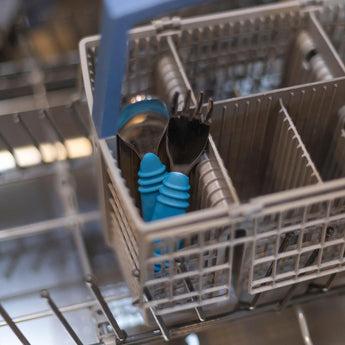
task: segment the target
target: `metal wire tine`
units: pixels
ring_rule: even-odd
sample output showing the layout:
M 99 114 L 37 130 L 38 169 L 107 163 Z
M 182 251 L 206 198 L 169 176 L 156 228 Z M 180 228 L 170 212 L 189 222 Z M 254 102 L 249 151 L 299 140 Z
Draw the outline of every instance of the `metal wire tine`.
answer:
M 204 99 L 204 93 L 205 92 L 201 91 L 198 96 L 197 105 L 194 112 L 190 114 L 190 121 L 194 116 L 198 116 L 201 115 L 201 111 Z
M 206 112 L 205 116 L 203 120 L 203 122 L 208 122 L 211 118 L 213 112 L 214 102 L 212 98 L 209 98 Z
M 56 125 L 52 117 L 48 108 L 43 108 L 42 111 L 44 117 L 46 118 L 51 129 L 52 130 L 47 133 L 50 133 L 50 138 L 53 140 L 58 140 L 64 147 L 65 145 L 65 137 Z M 68 159 L 70 159 L 69 149 L 68 151 L 66 147 L 66 154 Z
M 104 299 L 99 288 L 91 275 L 88 275 L 85 279 L 85 281 L 88 286 L 96 298 L 107 320 L 110 324 L 113 330 L 115 335 L 118 340 L 123 341 L 126 339 L 126 333 L 120 328 L 111 311 L 108 305 Z
M 85 124 L 81 118 L 79 110 L 77 108 L 77 103 L 81 103 L 80 102 L 79 100 L 73 100 L 70 105 L 71 110 L 72 108 L 73 115 L 76 121 L 80 127 L 85 137 L 88 138 L 90 134 L 90 132 Z
M 286 306 L 292 297 L 298 285 L 298 283 L 297 283 L 293 285 L 292 285 L 283 299 L 279 304 L 279 310 L 280 310 L 286 307 Z M 315 260 L 319 252 L 319 249 L 315 249 L 308 258 L 306 264 L 303 266 L 306 267 L 311 266 Z
M 306 318 L 300 306 L 299 305 L 296 309 L 296 312 L 300 329 L 303 339 L 304 344 L 307 345 L 313 345 L 310 334 Z
M 26 338 L 16 325 L 15 323 L 0 303 L 0 315 L 2 316 L 4 320 L 11 329 L 16 336 L 23 345 L 30 345 L 29 341 Z
M 191 91 L 192 90 L 188 89 L 186 94 L 185 101 L 183 109 L 183 113 L 187 113 L 188 112 L 190 108 L 191 98 Z
M 53 130 L 56 137 L 61 143 L 64 143 L 65 141 L 65 139 L 63 135 L 60 130 L 59 130 L 51 117 L 51 116 L 48 109 L 44 108 L 46 109 L 42 109 L 43 114 L 48 121 L 49 124 Z
M 330 275 L 326 283 L 321 289 L 322 292 L 328 292 L 337 275 L 337 273 L 334 273 Z M 326 235 L 325 239 L 328 240 L 334 234 L 334 230 L 332 227 L 328 227 L 326 231 Z M 345 251 L 343 254 L 343 257 L 345 257 Z
M 43 290 L 42 292 L 41 290 L 41 297 L 46 299 L 50 307 L 55 315 L 56 316 L 67 331 L 71 337 L 77 345 L 83 345 L 82 341 L 80 339 L 72 328 L 71 326 L 58 308 L 55 303 L 50 296 L 49 292 L 47 290 Z
M 23 119 L 21 115 L 17 113 L 16 115 L 19 123 L 30 138 L 34 145 L 40 153 L 41 155 L 42 160 L 44 164 L 46 163 L 43 159 L 42 153 L 39 142 L 35 137 L 32 132 Z
M 326 283 L 322 288 L 322 292 L 328 292 L 331 287 L 331 286 L 337 275 L 337 273 L 334 273 L 330 275 L 329 278 Z
M 149 307 L 151 313 L 160 330 L 161 333 L 165 341 L 169 341 L 170 339 L 169 330 L 166 325 L 163 319 L 160 315 L 156 315 L 152 307 Z M 152 300 L 152 297 L 148 289 L 145 286 L 144 291 L 144 295 L 147 300 L 150 301 Z
M 196 307 L 194 308 L 199 319 L 202 322 L 206 320 L 206 317 L 202 308 L 203 307 Z M 195 290 L 191 280 L 189 277 L 188 277 L 183 280 L 188 291 L 189 292 L 194 292 Z M 179 269 L 184 273 L 188 271 L 187 270 L 183 261 L 184 260 L 179 260 L 181 261 L 177 261 Z M 193 300 L 196 298 L 192 298 Z
M 6 137 L 3 135 L 1 131 L 0 132 L 0 141 L 2 141 L 6 147 L 7 150 L 9 151 L 13 158 L 15 162 L 15 164 L 17 168 L 21 168 L 21 166 L 19 164 L 15 154 L 14 149 L 8 141 Z
M 172 100 L 171 109 L 171 114 L 172 116 L 176 115 L 178 108 L 178 101 L 180 94 L 178 91 L 176 91 L 173 96 Z

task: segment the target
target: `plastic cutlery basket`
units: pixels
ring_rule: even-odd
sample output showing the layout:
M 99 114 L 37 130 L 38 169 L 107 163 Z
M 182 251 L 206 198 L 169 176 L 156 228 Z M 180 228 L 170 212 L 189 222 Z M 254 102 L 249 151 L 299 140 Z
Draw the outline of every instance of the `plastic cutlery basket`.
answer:
M 98 133 L 95 140 L 99 153 L 100 187 L 106 236 L 109 245 L 115 249 L 127 282 L 142 308 L 160 315 L 196 318 L 193 309 L 202 307 L 207 316 L 234 309 L 238 301 L 250 303 L 255 294 L 264 293 L 262 301 L 282 299 L 291 285 L 345 271 L 345 183 L 344 158 L 345 142 L 341 140 L 340 109 L 345 103 L 345 67 L 312 9 L 301 8 L 297 2 L 284 3 L 187 19 L 174 18 L 155 21 L 151 24 L 133 29 L 129 32 L 127 44 L 128 52 L 117 100 L 111 105 L 119 107 L 138 94 L 156 95 L 169 103 L 174 87 L 161 87 L 161 80 L 184 89 L 191 88 L 195 102 L 195 94 L 201 90 L 216 99 L 207 158 L 191 174 L 192 195 L 190 212 L 185 215 L 145 224 L 137 208 L 136 186 L 138 162 L 135 156 L 116 143 L 116 124 L 111 130 L 112 135 L 104 132 L 108 105 L 99 105 L 113 89 L 108 84 L 111 76 L 106 77 L 106 69 L 117 67 L 104 58 L 106 49 L 98 36 L 86 38 L 80 44 L 85 89 Z M 172 61 L 170 82 L 160 69 L 160 60 L 167 55 Z M 125 154 L 128 163 L 124 172 L 118 168 L 117 158 Z M 109 26 L 105 25 L 102 42 L 107 43 Z M 159 262 L 163 270 L 156 273 L 154 267 Z M 162 256 L 153 255 L 156 250 L 161 249 Z M 324 9 L 318 9 L 318 18 Z

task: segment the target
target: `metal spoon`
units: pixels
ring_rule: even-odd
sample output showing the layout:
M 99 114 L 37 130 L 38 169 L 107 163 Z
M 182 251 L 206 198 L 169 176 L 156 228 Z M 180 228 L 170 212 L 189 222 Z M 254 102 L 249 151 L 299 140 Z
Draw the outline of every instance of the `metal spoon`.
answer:
M 155 99 L 149 99 L 131 104 L 125 107 L 121 112 L 119 123 L 119 129 L 117 134 L 137 155 L 141 160 L 145 154 L 149 152 L 157 154 L 160 142 L 165 133 L 169 119 L 169 112 L 166 106 L 162 101 Z
M 169 119 L 169 112 L 166 106 L 162 101 L 155 99 L 148 99 L 128 105 L 122 110 L 119 123 L 118 137 L 129 147 L 136 153 L 141 160 L 140 167 L 138 174 L 139 178 L 138 181 L 141 203 L 142 214 L 145 221 L 151 220 L 158 193 L 166 174 L 166 169 L 156 154 L 163 136 L 164 136 Z M 126 173 L 127 166 L 120 163 L 123 173 Z M 137 195 L 137 185 L 132 191 L 133 195 Z

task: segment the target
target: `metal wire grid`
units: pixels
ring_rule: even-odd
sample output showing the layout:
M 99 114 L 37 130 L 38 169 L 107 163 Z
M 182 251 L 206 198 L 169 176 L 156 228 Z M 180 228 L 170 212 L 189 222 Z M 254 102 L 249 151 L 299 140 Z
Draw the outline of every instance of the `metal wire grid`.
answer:
M 19 150 L 22 148 L 32 148 L 39 156 L 38 160 L 28 165 L 39 165 L 51 163 L 58 160 L 70 159 L 75 158 L 76 153 L 74 153 L 70 140 L 78 138 L 85 138 L 84 144 L 89 145 L 89 155 L 92 151 L 91 143 L 89 140 L 89 125 L 87 119 L 82 115 L 87 108 L 85 103 L 80 102 L 76 102 L 69 105 L 12 114 L 4 115 L 0 116 L 0 151 L 11 153 L 16 167 L 24 169 L 27 166 L 19 161 Z
M 89 139 L 89 126 L 86 120 L 85 103 L 77 101 L 72 104 L 51 108 L 45 108 L 33 111 L 0 116 L 1 138 L 1 153 L 7 152 L 17 164 L 6 171 L 2 171 L 0 179 L 0 186 L 3 197 L 1 208 L 3 212 L 1 221 L 0 241 L 11 249 L 11 244 L 10 240 L 15 239 L 18 247 L 7 271 L 8 276 L 3 277 L 2 284 L 2 296 L 6 299 L 6 291 L 13 282 L 13 274 L 20 259 L 38 256 L 34 268 L 25 267 L 25 272 L 19 282 L 23 283 L 28 276 L 30 281 L 16 287 L 15 291 L 7 291 L 11 303 L 11 297 L 19 295 L 22 301 L 30 297 L 40 284 L 50 284 L 49 281 L 54 280 L 54 274 L 45 276 L 48 281 L 36 281 L 32 278 L 30 268 L 39 276 L 44 274 L 45 265 L 50 266 L 47 261 L 48 239 L 58 242 L 54 246 L 63 245 L 65 250 L 64 255 L 72 248 L 64 242 L 74 241 L 75 249 L 75 257 L 80 260 L 80 274 L 89 274 L 91 270 L 81 231 L 82 227 L 87 223 L 99 221 L 99 211 L 94 209 L 94 204 L 85 208 L 79 203 L 80 193 L 79 187 L 80 179 L 80 172 L 86 172 L 87 179 L 91 177 L 92 149 Z M 0 326 L 8 325 L 13 331 L 22 344 L 29 344 L 27 339 L 16 325 L 17 322 L 32 321 L 38 318 L 44 324 L 41 318 L 52 315 L 52 312 L 43 312 L 33 313 L 12 319 L 0 303 L 0 313 L 3 318 Z M 82 138 L 90 145 L 88 153 L 83 159 L 74 155 L 70 140 Z M 35 160 L 28 165 L 22 165 L 17 152 L 24 148 L 36 151 Z M 67 264 L 71 257 L 65 257 L 54 266 L 56 270 L 69 268 L 74 265 Z M 81 193 L 83 200 L 90 191 L 92 201 L 95 196 L 91 185 L 89 191 Z M 52 233 L 53 230 L 60 230 L 65 228 L 70 234 Z M 37 211 L 43 214 L 43 219 L 37 219 Z M 72 309 L 76 310 L 84 307 L 74 305 Z M 31 256 L 27 252 L 29 243 Z M 32 151 L 26 155 L 32 158 Z M 50 210 L 46 204 L 53 204 Z M 35 253 L 38 244 L 39 254 Z M 37 184 L 41 189 L 33 188 Z M 19 193 L 13 197 L 13 191 Z M 21 313 L 25 311 L 25 304 Z
M 220 308 L 220 303 L 229 304 L 233 282 L 243 282 L 242 274 L 248 275 L 249 267 L 248 289 L 251 294 L 267 291 L 344 270 L 336 249 L 343 248 L 343 241 L 339 225 L 343 219 L 343 190 L 339 195 L 333 194 L 333 184 L 322 184 L 318 171 L 324 162 L 327 139 L 318 141 L 318 150 L 310 150 L 318 138 L 328 138 L 332 134 L 334 114 L 342 104 L 341 96 L 344 80 L 339 78 L 335 83 L 324 83 L 292 88 L 250 98 L 216 103 L 213 136 L 238 193 L 243 201 L 265 192 L 260 186 L 265 180 L 266 193 L 316 183 L 322 186 L 308 187 L 252 200 L 247 204 L 193 212 L 183 217 L 147 225 L 142 222 L 125 186 L 121 183 L 120 173 L 114 165 L 114 157 L 109 151 L 109 146 L 101 139 L 100 144 L 104 165 L 102 170 L 109 174 L 104 180 L 105 205 L 109 204 L 109 195 L 118 199 L 113 205 L 112 213 L 107 205 L 105 215 L 108 219 L 115 211 L 119 214 L 107 220 L 107 236 L 113 241 L 120 236 L 124 237 L 122 245 L 117 245 L 119 257 L 124 259 L 123 268 L 132 291 L 138 291 L 141 304 L 145 310 L 152 308 L 159 315 L 201 307 L 208 309 L 210 304 Z M 178 66 L 182 66 L 181 75 L 186 87 L 196 84 L 188 78 L 193 68 L 187 68 L 192 52 L 199 58 L 209 58 L 211 51 L 215 55 L 217 44 L 208 45 L 209 50 L 200 48 L 200 52 L 186 48 L 187 54 L 179 47 L 178 28 L 163 35 L 156 35 L 154 25 L 132 31 L 130 58 L 135 67 L 128 66 L 123 91 L 125 99 L 143 92 L 156 93 L 152 65 L 147 63 L 156 59 L 151 54 L 172 54 Z M 326 61 L 338 61 L 333 51 L 329 52 L 323 34 L 313 16 L 289 9 L 276 17 L 276 11 L 266 13 L 251 11 L 229 18 L 223 15 L 214 19 L 217 23 L 235 20 L 232 30 L 243 30 L 261 25 L 265 27 L 263 43 L 270 37 L 279 37 L 272 25 L 283 23 L 282 36 L 287 34 L 292 45 L 296 40 L 298 30 L 311 28 L 308 33 Z M 287 178 L 272 185 L 262 162 L 247 176 L 258 175 L 251 181 L 258 191 L 245 191 L 250 184 L 241 182 L 245 175 L 238 170 L 238 165 L 227 161 L 231 146 L 219 144 L 219 136 L 226 135 L 231 119 L 243 122 L 242 133 L 249 136 L 244 146 L 251 152 L 256 148 L 264 148 L 260 153 L 271 166 L 268 170 L 272 175 L 285 164 L 283 151 L 274 153 L 275 147 L 268 149 L 274 140 L 287 143 L 286 154 L 295 158 Z M 90 47 L 97 47 L 99 37 L 95 37 L 86 42 L 88 57 L 87 80 L 94 71 Z M 186 27 L 206 26 L 209 33 L 210 17 L 185 22 Z M 317 106 L 316 114 L 328 114 L 317 121 L 311 121 L 310 104 Z M 258 161 L 258 155 L 252 155 L 252 159 L 246 163 L 246 154 L 239 154 L 244 168 Z M 235 253 L 251 253 L 248 267 L 243 257 L 233 257 Z M 287 68 L 287 60 L 280 65 L 279 80 L 283 79 L 282 65 L 287 73 L 295 73 Z M 239 62 L 252 61 L 249 53 L 241 55 L 238 51 Z M 278 252 L 285 237 L 289 239 L 286 252 Z M 267 133 L 273 134 L 275 128 L 285 132 L 283 136 L 270 137 Z M 335 63 L 336 76 L 344 75 L 342 66 Z M 233 260 L 244 263 L 240 271 L 234 267 Z M 250 17 L 250 21 L 245 24 L 241 21 L 241 15 Z M 152 255 L 157 248 L 164 254 L 158 257 Z M 158 262 L 163 270 L 155 273 L 154 267 Z M 252 114 L 253 121 L 245 121 L 249 110 Z M 257 143 L 250 134 L 258 130 Z M 137 255 L 133 238 L 140 244 Z M 219 166 L 224 166 L 220 158 L 215 150 Z M 295 167 L 301 172 L 292 179 Z M 145 298 L 145 291 L 149 291 L 151 298 Z M 246 290 L 246 285 L 240 284 L 240 290 Z M 334 233 L 339 234 L 339 238 L 332 240 Z M 125 240 L 132 237 L 132 245 Z M 150 60 L 144 54 L 149 50 Z M 86 88 L 92 88 L 92 84 L 86 83 Z M 342 188 L 342 182 L 338 182 L 337 188 Z M 179 249 L 177 243 L 185 244 Z M 231 138 L 241 137 L 238 133 Z M 273 30 L 270 36 L 267 28 Z M 321 104 L 314 101 L 321 98 Z M 289 33 L 288 26 L 294 27 Z M 232 269 L 237 275 L 232 277 Z M 248 42 L 245 34 L 243 41 Z M 275 115 L 268 116 L 274 110 Z M 290 231 L 293 235 L 285 236 Z M 319 199 L 323 202 L 313 202 Z

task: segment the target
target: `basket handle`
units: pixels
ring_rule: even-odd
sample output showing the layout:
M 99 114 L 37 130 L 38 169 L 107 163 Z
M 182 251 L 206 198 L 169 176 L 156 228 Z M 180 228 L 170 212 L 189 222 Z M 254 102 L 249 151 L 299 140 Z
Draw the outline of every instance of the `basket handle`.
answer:
M 103 0 L 103 16 L 101 32 L 102 34 L 97 61 L 94 100 L 92 117 L 98 136 L 101 138 L 112 136 L 116 134 L 118 127 L 118 121 L 120 109 L 122 80 L 124 75 L 127 55 L 127 39 L 128 31 L 135 25 L 139 23 L 150 19 L 161 14 L 181 8 L 203 3 L 214 1 L 215 0 Z

